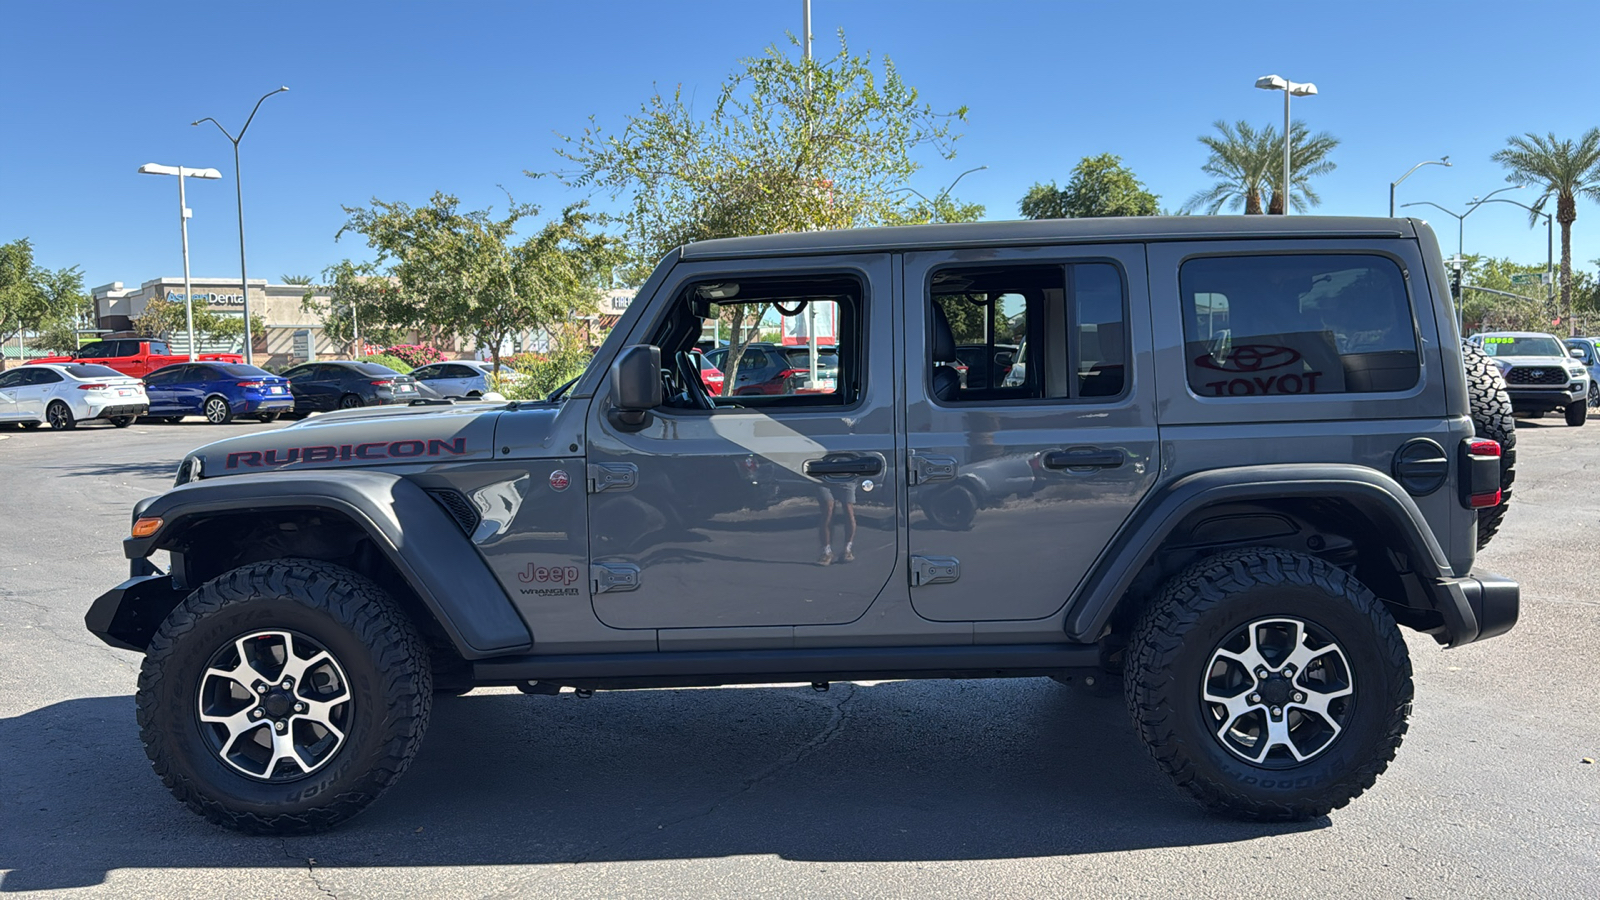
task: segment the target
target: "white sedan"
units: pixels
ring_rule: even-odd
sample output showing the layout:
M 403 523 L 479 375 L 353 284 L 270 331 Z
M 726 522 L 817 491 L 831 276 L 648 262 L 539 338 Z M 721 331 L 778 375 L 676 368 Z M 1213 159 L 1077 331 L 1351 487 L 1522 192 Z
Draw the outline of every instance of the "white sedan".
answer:
M 148 400 L 143 382 L 102 365 L 65 363 L 61 364 L 31 364 L 0 373 L 0 423 L 19 423 L 25 428 L 33 428 L 47 422 L 55 430 L 71 430 L 81 421 L 103 419 L 120 428 L 130 426 L 137 417 L 148 413 Z
M 493 370 L 490 363 L 464 359 L 460 360 L 436 362 L 413 369 L 410 374 L 417 381 L 427 386 L 445 398 L 477 400 L 492 391 L 490 377 Z M 502 377 L 513 382 L 520 381 L 524 376 L 503 365 L 500 371 Z

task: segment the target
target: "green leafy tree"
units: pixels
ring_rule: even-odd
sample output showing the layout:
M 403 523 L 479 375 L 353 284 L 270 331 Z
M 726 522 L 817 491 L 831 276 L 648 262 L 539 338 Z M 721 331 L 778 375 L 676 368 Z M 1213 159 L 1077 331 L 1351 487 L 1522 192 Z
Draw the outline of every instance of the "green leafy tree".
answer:
M 1515 184 L 1536 186 L 1543 192 L 1533 203 L 1529 218 L 1530 228 L 1536 223 L 1544 207 L 1553 196 L 1556 201 L 1555 219 L 1560 224 L 1561 242 L 1560 285 L 1562 320 L 1573 334 L 1572 308 L 1571 226 L 1577 218 L 1576 199 L 1580 196 L 1600 201 L 1600 129 L 1590 128 L 1576 141 L 1557 139 L 1553 132 L 1543 136 L 1532 133 L 1508 138 L 1507 147 L 1493 154 L 1492 159 L 1509 170 L 1507 180 Z
M 1515 283 L 1512 276 L 1541 276 L 1545 274 L 1545 263 L 1518 264 L 1508 259 L 1465 255 L 1462 304 L 1464 327 L 1467 332 L 1487 330 L 1519 330 L 1548 331 L 1553 327 L 1552 320 L 1560 316 L 1557 302 L 1550 297 L 1549 289 L 1541 283 Z M 1575 273 L 1578 286 L 1574 293 L 1592 304 L 1594 282 L 1588 273 Z
M 0 344 L 14 340 L 19 333 L 34 332 L 33 346 L 40 349 L 67 350 L 75 348 L 77 343 L 74 329 L 84 324 L 92 313 L 90 298 L 83 293 L 81 273 L 76 266 L 52 271 L 35 264 L 33 246 L 27 238 L 0 245 Z
M 537 207 L 513 202 L 504 217 L 496 217 L 491 210 L 460 211 L 458 198 L 437 192 L 423 208 L 374 200 L 371 207 L 345 207 L 349 219 L 339 233 L 360 233 L 377 253 L 376 265 L 389 267 L 397 290 L 377 292 L 373 319 L 392 326 L 471 336 L 479 347 L 488 348 L 495 368 L 499 367 L 500 347 L 509 336 L 592 312 L 619 258 L 614 240 L 590 230 L 596 219 L 582 203 L 573 205 L 530 237 L 519 240 L 514 232 L 519 222 L 538 213 Z
M 293 275 L 285 274 L 280 276 L 281 283 L 288 285 L 305 286 L 309 286 L 313 284 L 313 276 L 305 275 Z
M 1312 135 L 1303 122 L 1293 122 L 1291 128 L 1290 178 L 1291 186 L 1290 200 L 1294 209 L 1300 212 L 1320 204 L 1320 197 L 1311 186 L 1311 179 L 1332 172 L 1337 165 L 1327 157 L 1341 142 L 1326 131 Z M 1274 215 L 1284 214 L 1282 190 L 1283 174 L 1282 164 L 1283 142 L 1274 130 L 1268 127 L 1267 132 L 1275 145 L 1273 163 L 1267 170 L 1272 192 L 1267 212 Z
M 184 302 L 157 297 L 149 300 L 140 316 L 132 321 L 134 331 L 142 337 L 167 339 L 180 334 L 187 334 L 188 318 Z M 193 308 L 193 323 L 197 342 L 243 338 L 244 322 L 242 317 L 220 315 L 203 303 L 196 303 Z M 265 323 L 263 317 L 251 315 L 253 334 L 265 334 Z
M 322 271 L 323 287 L 309 286 L 301 301 L 301 311 L 317 315 L 321 323 L 324 338 L 345 350 L 348 356 L 361 356 L 357 341 L 391 346 L 401 338 L 403 330 L 381 320 L 381 312 L 398 300 L 391 295 L 398 291 L 396 280 L 381 274 L 374 263 L 355 263 L 346 259 Z
M 1184 211 L 1202 210 L 1207 214 L 1216 214 L 1226 207 L 1250 215 L 1263 213 L 1263 196 L 1270 178 L 1269 170 L 1275 157 L 1281 163 L 1281 145 L 1273 128 L 1257 130 L 1244 119 L 1232 124 L 1219 120 L 1212 124 L 1219 134 L 1199 136 L 1198 141 L 1210 151 L 1207 161 L 1200 169 L 1217 180 L 1213 185 L 1196 193 L 1184 204 Z
M 1091 157 L 1085 157 L 1078 163 L 1066 188 L 1058 189 L 1054 182 L 1034 184 L 1020 202 L 1022 216 L 1032 219 L 1156 215 L 1159 209 L 1159 196 L 1151 194 L 1117 155 L 1106 153 Z
M 965 106 L 949 114 L 937 112 L 904 82 L 888 58 L 876 67 L 870 55 L 852 55 L 841 31 L 839 52 L 831 59 L 806 61 L 770 45 L 760 57 L 746 59 L 724 83 L 708 114 L 698 113 L 679 88 L 668 96 L 657 92 L 613 134 L 593 122 L 579 135 L 566 137 L 558 153 L 577 168 L 555 175 L 570 186 L 598 189 L 626 202 L 619 221 L 635 266 L 630 274 L 635 280 L 669 250 L 688 242 L 721 237 L 931 221 L 944 212 L 970 218 L 974 208 L 943 197 L 919 202 L 905 185 L 923 166 L 918 153 L 925 149 L 944 160 L 954 157 L 955 123 L 965 120 Z

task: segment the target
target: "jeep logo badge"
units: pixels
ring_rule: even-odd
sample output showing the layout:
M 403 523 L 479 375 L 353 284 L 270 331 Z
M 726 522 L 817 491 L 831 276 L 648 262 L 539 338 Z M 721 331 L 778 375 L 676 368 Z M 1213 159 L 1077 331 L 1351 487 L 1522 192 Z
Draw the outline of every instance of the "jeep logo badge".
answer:
M 552 472 L 549 477 L 549 483 L 552 489 L 559 492 L 564 491 L 570 486 L 570 479 L 567 473 L 563 470 L 557 469 Z

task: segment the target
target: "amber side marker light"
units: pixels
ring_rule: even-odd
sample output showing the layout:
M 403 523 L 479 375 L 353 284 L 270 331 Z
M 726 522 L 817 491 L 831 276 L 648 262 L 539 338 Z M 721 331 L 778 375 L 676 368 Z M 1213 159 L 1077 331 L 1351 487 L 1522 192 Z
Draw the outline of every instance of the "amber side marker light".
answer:
M 137 520 L 134 524 L 131 531 L 132 536 L 136 538 L 148 537 L 156 532 L 163 525 L 163 519 L 159 517 L 144 517 Z

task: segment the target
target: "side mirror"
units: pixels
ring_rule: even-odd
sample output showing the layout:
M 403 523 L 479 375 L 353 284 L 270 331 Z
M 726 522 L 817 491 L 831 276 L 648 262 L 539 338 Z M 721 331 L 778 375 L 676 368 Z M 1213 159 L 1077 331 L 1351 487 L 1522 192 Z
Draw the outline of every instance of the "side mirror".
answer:
M 650 411 L 663 403 L 660 348 L 652 345 L 633 345 L 623 349 L 611 366 L 608 376 L 608 394 L 612 409 L 607 413 L 613 424 L 624 430 L 635 431 L 642 429 L 649 421 Z
M 1569 348 L 1569 356 L 1573 358 L 1583 359 L 1584 357 L 1583 351 L 1579 348 Z

